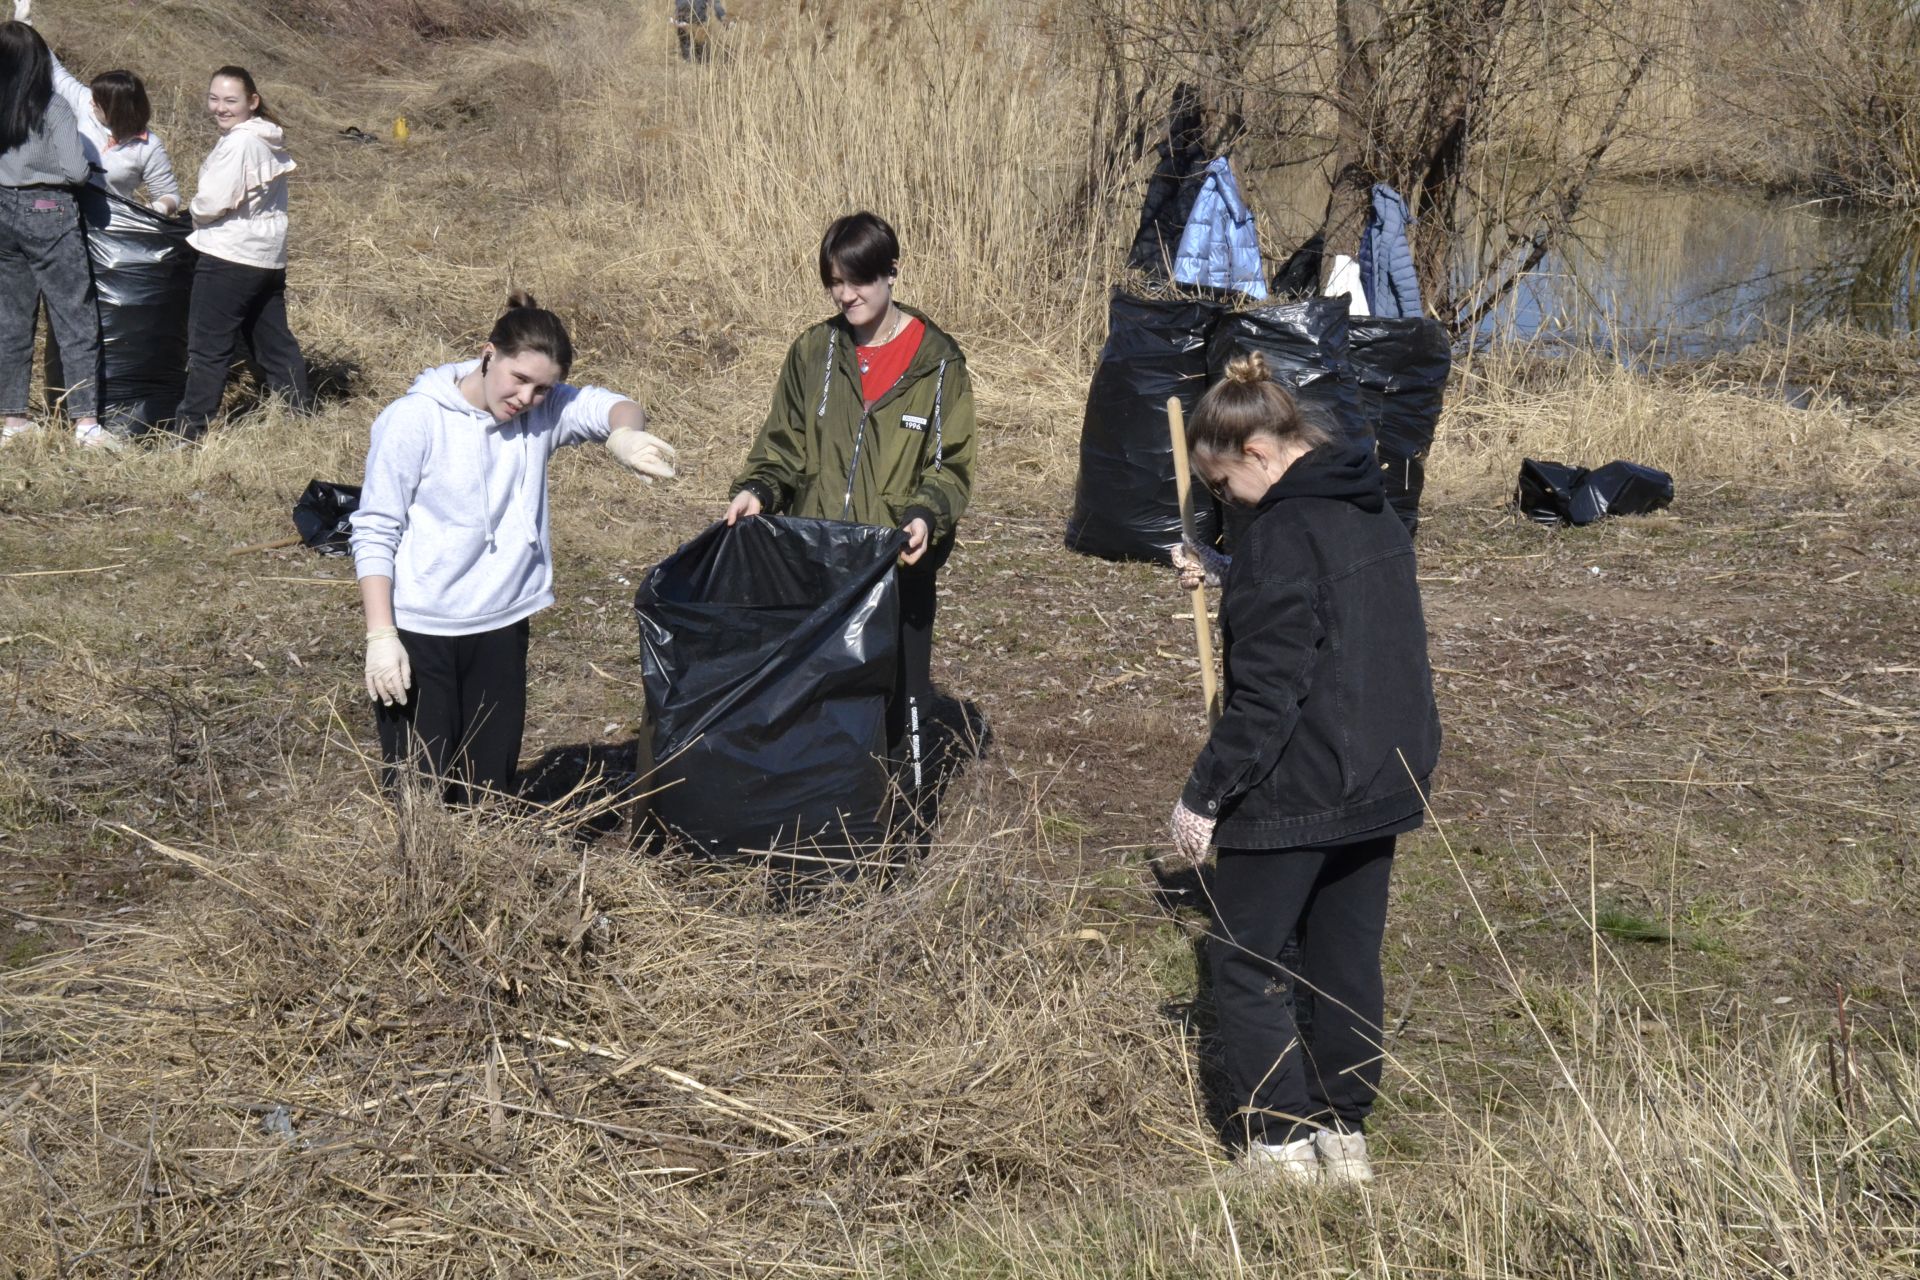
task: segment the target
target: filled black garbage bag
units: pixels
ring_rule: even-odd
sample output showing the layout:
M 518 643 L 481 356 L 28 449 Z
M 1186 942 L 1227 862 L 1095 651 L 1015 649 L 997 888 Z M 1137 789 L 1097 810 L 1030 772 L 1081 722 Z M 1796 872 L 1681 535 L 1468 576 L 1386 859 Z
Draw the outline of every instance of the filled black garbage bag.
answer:
M 763 516 L 711 527 L 648 572 L 635 597 L 655 770 L 650 780 L 652 820 L 711 854 L 772 851 L 805 859 L 844 860 L 882 841 L 890 796 L 885 715 L 896 674 L 898 599 L 893 565 L 906 540 L 897 530 L 834 521 Z
M 330 556 L 350 555 L 351 516 L 356 512 L 361 493 L 361 486 L 336 484 L 315 479 L 311 481 L 295 505 L 292 516 L 295 527 L 306 547 Z
M 1675 497 L 1671 475 L 1657 469 L 1622 460 L 1591 470 L 1561 463 L 1525 459 L 1522 463 L 1514 501 L 1523 515 L 1539 523 L 1585 526 L 1610 515 L 1647 514 L 1667 507 Z
M 1571 514 L 1572 524 L 1581 525 L 1590 524 L 1606 516 L 1646 514 L 1668 507 L 1675 497 L 1671 475 L 1657 469 L 1623 460 L 1616 460 L 1589 472 L 1575 491 Z
M 1360 404 L 1359 389 L 1349 357 L 1350 336 L 1347 298 L 1312 297 L 1233 313 L 1221 319 L 1214 331 L 1208 354 L 1210 380 L 1219 381 L 1233 357 L 1256 351 L 1265 357 L 1271 376 L 1292 391 L 1299 405 L 1339 437 L 1372 444 L 1372 434 Z
M 1419 502 L 1424 488 L 1426 459 L 1433 443 L 1451 364 L 1451 342 L 1445 327 L 1439 321 L 1423 317 L 1350 319 L 1348 333 L 1349 358 L 1357 384 L 1359 411 L 1373 433 L 1389 501 L 1410 532 L 1417 530 Z
M 101 325 L 103 422 L 119 431 L 138 433 L 174 419 L 185 384 L 188 315 L 197 253 L 186 241 L 192 224 L 185 216 L 169 217 L 95 187 L 81 187 L 79 199 L 91 259 Z
M 1534 522 L 1551 525 L 1571 522 L 1574 491 L 1587 473 L 1586 469 L 1556 462 L 1523 459 L 1515 493 L 1515 504 L 1521 513 Z
M 1181 541 L 1182 533 L 1166 405 L 1176 395 L 1189 415 L 1207 386 L 1209 338 L 1227 305 L 1214 299 L 1144 299 L 1116 290 L 1111 300 L 1108 337 L 1090 386 L 1084 418 L 1074 505 L 1064 540 L 1071 550 L 1107 558 L 1170 562 L 1170 549 Z M 1200 502 L 1196 511 L 1197 535 L 1208 543 L 1216 536 L 1217 520 L 1211 502 Z

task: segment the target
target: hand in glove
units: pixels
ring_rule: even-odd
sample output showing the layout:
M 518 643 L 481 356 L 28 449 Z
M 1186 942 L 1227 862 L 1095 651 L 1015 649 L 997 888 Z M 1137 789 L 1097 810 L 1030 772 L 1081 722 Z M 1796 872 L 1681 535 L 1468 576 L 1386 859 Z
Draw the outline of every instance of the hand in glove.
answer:
M 1211 846 L 1216 819 L 1204 816 L 1188 808 L 1182 802 L 1175 805 L 1171 820 L 1171 834 L 1176 850 L 1196 865 L 1204 861 Z
M 654 479 L 669 480 L 675 477 L 674 462 L 677 454 L 673 447 L 655 435 L 634 427 L 622 427 L 612 430 L 606 441 L 607 450 L 621 463 L 651 483 Z
M 1180 584 L 1183 589 L 1191 591 L 1204 586 L 1218 588 L 1221 584 L 1228 558 L 1208 549 L 1197 551 L 1184 541 L 1171 547 L 1171 557 L 1174 568 L 1178 571 Z
M 15 0 L 13 17 L 16 22 L 31 24 L 31 16 L 32 0 Z
M 366 687 L 370 698 L 387 706 L 406 703 L 411 682 L 411 671 L 408 655 L 396 628 L 389 626 L 367 632 Z

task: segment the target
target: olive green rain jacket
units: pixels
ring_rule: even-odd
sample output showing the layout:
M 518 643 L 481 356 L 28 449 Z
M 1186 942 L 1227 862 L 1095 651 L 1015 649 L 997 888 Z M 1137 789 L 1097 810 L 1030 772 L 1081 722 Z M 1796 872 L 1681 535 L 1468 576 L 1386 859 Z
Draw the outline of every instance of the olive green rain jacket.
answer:
M 895 387 L 869 407 L 864 404 L 852 330 L 839 316 L 809 327 L 791 346 L 768 416 L 730 492 L 753 491 L 767 512 L 899 527 L 916 515 L 927 518 L 933 545 L 949 541 L 969 501 L 975 430 L 973 396 L 964 357 L 953 340 L 918 310 L 901 307 L 926 325 L 919 350 Z

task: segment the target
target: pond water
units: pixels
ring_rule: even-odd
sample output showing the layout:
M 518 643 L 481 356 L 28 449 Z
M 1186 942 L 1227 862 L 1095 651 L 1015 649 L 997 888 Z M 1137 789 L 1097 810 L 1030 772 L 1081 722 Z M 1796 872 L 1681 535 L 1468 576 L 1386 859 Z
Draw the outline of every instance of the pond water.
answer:
M 1569 237 L 1490 314 L 1479 330 L 1482 340 L 1517 339 L 1602 346 L 1629 358 L 1656 361 L 1735 348 L 1766 334 L 1825 320 L 1848 322 L 1874 331 L 1901 335 L 1920 332 L 1920 224 L 1871 218 L 1833 203 L 1709 187 L 1612 184 L 1590 191 Z M 1252 184 L 1255 213 L 1271 218 L 1262 235 L 1283 256 L 1316 222 L 1325 197 L 1278 173 L 1264 174 Z

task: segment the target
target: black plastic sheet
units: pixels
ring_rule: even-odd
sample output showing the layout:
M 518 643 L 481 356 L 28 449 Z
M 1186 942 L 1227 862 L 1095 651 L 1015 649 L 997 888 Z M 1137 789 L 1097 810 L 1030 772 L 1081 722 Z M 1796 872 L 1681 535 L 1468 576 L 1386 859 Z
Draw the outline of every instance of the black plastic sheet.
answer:
M 1647 514 L 1664 508 L 1673 502 L 1674 488 L 1671 476 L 1657 469 L 1621 459 L 1591 470 L 1562 463 L 1527 459 L 1522 462 L 1514 501 L 1523 515 L 1538 523 L 1585 526 L 1611 515 Z
M 99 307 L 102 357 L 102 422 L 119 431 L 139 433 L 174 419 L 185 386 L 188 318 L 197 252 L 186 242 L 192 226 L 185 216 L 169 217 L 89 185 L 78 194 Z
M 1233 357 L 1252 352 L 1263 354 L 1274 379 L 1291 390 L 1301 408 L 1340 438 L 1372 444 L 1372 433 L 1360 404 L 1359 388 L 1350 359 L 1349 305 L 1346 298 L 1314 297 L 1233 313 L 1219 320 L 1207 354 L 1211 380 L 1219 381 Z
M 710 527 L 648 573 L 635 597 L 654 760 L 652 820 L 711 854 L 767 851 L 837 863 L 882 842 L 892 790 L 886 763 L 885 707 L 895 680 L 899 605 L 893 565 L 906 540 L 897 530 L 832 521 L 763 516 Z
M 311 481 L 295 505 L 292 515 L 293 523 L 305 546 L 327 556 L 345 556 L 350 554 L 351 517 L 357 509 L 362 490 L 361 486 L 336 484 L 315 479 Z
M 1183 540 L 1166 405 L 1176 395 L 1189 415 L 1207 386 L 1209 340 L 1226 307 L 1212 299 L 1156 300 L 1138 298 L 1116 290 L 1111 300 L 1108 337 L 1090 386 L 1084 417 L 1076 493 L 1064 540 L 1071 550 L 1110 559 L 1134 559 L 1170 563 L 1171 548 Z M 1196 503 L 1196 533 L 1204 542 L 1214 539 L 1218 525 L 1211 501 Z
M 1359 412 L 1374 434 L 1388 499 L 1410 532 L 1417 530 L 1419 502 L 1424 488 L 1426 459 L 1435 437 L 1451 363 L 1451 343 L 1444 324 L 1429 318 L 1351 318 L 1348 331 L 1349 358 L 1357 383 Z

